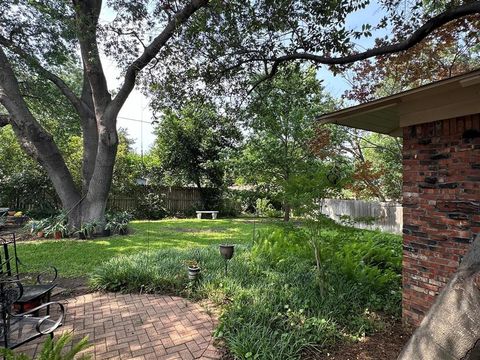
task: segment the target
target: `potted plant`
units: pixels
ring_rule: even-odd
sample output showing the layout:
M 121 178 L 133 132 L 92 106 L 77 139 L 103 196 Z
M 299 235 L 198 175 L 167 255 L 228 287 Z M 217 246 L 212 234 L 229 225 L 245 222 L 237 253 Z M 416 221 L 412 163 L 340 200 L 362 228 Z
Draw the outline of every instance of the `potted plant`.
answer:
M 112 235 L 112 231 L 115 231 L 116 224 L 114 215 L 107 213 L 105 216 L 105 224 L 102 233 L 103 236 L 107 237 Z
M 102 235 L 106 237 L 111 236 L 112 232 L 112 230 L 115 230 L 116 224 L 112 221 L 107 221 L 105 225 L 103 230 Z
M 26 226 L 29 230 L 30 228 L 30 234 L 34 235 L 40 232 L 40 221 L 38 220 L 30 220 L 27 224 Z
M 31 221 L 30 224 L 31 233 L 36 235 L 39 238 L 43 238 L 45 235 L 45 229 L 51 225 L 51 219 L 47 218 L 46 218 L 36 221 Z
M 128 232 L 128 223 L 121 222 L 116 224 L 116 228 L 119 234 L 122 235 L 126 235 Z
M 16 212 L 13 210 L 8 210 L 7 214 L 9 215 L 7 216 L 14 216 Z
M 37 233 L 37 236 L 42 238 L 46 236 L 46 234 L 47 228 L 53 224 L 54 220 L 53 218 L 45 218 L 41 220 L 40 219 L 39 230 Z
M 125 211 L 121 212 L 114 215 L 109 215 L 107 222 L 111 222 L 113 224 L 109 226 L 121 235 L 126 235 L 128 232 L 128 226 L 129 222 L 132 218 L 132 215 Z
M 191 261 L 187 261 L 188 271 L 188 276 L 189 280 L 197 280 L 200 274 L 201 269 L 198 264 L 197 261 L 193 260 L 189 260 Z
M 94 221 L 90 221 L 92 222 L 87 222 L 83 224 L 79 230 L 77 232 L 80 239 L 86 239 L 92 237 L 93 233 L 94 233 L 97 226 L 97 223 Z
M 57 239 L 61 239 L 67 231 L 67 226 L 62 222 L 56 222 L 51 225 L 45 229 L 45 235 L 49 236 L 49 235 L 53 234 L 54 238 Z

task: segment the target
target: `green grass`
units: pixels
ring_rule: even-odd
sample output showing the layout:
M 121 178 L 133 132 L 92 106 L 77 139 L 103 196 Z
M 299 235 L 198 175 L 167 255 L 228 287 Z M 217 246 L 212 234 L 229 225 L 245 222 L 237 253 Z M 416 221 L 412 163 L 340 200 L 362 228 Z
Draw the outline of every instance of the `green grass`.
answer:
M 132 233 L 126 236 L 115 236 L 90 240 L 80 240 L 74 239 L 56 240 L 52 239 L 28 242 L 18 244 L 18 254 L 21 260 L 33 270 L 40 270 L 46 265 L 55 265 L 61 277 L 71 277 L 88 276 L 97 266 L 114 257 L 121 255 L 129 255 L 143 251 L 163 249 L 184 249 L 194 247 L 200 247 L 227 242 L 236 244 L 247 243 L 252 240 L 253 228 L 253 219 L 220 219 L 214 220 L 180 219 L 156 221 L 136 221 L 131 224 Z M 264 220 L 255 224 L 257 229 L 263 229 L 274 225 L 273 221 Z
M 240 359 L 298 359 L 304 356 L 306 351 L 324 351 L 339 342 L 357 339 L 381 326 L 383 317 L 399 317 L 401 286 L 400 278 L 402 246 L 400 236 L 340 226 L 327 219 L 320 219 L 313 226 L 308 222 L 284 225 L 279 221 L 264 220 L 256 223 L 257 233 L 253 242 L 253 219 L 190 220 L 139 221 L 132 223 L 133 234 L 92 240 L 48 240 L 20 243 L 17 251 L 22 260 L 40 270 L 47 264 L 55 265 L 63 277 L 88 276 L 93 288 L 111 291 L 172 293 L 193 298 L 208 298 L 219 306 L 221 313 L 216 333 L 225 343 L 234 357 Z M 218 252 L 218 243 L 236 243 L 234 258 L 230 261 L 228 277 L 224 273 L 224 263 Z M 202 270 L 202 279 L 194 287 L 187 279 L 186 264 L 187 260 L 197 260 Z M 322 262 L 322 270 L 318 270 L 311 244 L 317 244 Z

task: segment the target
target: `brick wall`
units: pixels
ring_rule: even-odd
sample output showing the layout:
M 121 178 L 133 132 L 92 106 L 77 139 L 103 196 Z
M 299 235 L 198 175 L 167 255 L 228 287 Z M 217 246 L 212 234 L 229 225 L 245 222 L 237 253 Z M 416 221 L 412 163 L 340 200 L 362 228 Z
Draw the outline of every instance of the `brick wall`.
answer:
M 469 247 L 476 234 L 480 233 L 480 114 L 465 117 L 412 126 L 404 128 L 404 173 L 403 196 L 404 215 L 403 240 L 403 316 L 406 323 L 418 325 L 439 292 L 456 270 L 459 263 Z

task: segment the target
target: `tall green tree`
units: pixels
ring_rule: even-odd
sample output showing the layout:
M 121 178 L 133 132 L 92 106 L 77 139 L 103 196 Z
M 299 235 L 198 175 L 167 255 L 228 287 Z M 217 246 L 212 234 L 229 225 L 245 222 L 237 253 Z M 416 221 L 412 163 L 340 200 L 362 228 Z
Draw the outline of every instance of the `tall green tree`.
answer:
M 178 110 L 166 110 L 162 119 L 155 131 L 156 139 L 152 152 L 158 159 L 164 182 L 171 185 L 193 185 L 201 189 L 208 187 L 220 188 L 224 185 L 226 162 L 230 152 L 236 148 L 241 138 L 241 134 L 235 122 L 229 117 L 220 114 L 213 104 L 193 100 Z
M 338 164 L 342 164 L 342 174 L 346 191 L 341 195 L 361 199 L 382 201 L 393 200 L 400 201 L 402 194 L 402 144 L 401 139 L 389 136 L 332 124 L 327 126 L 321 126 L 316 135 L 316 148 L 321 156 L 327 158 L 334 158 Z
M 334 105 L 332 99 L 325 93 L 313 67 L 303 71 L 300 66 L 292 66 L 288 70 L 274 78 L 272 82 L 260 84 L 255 90 L 246 111 L 247 117 L 246 126 L 250 134 L 240 158 L 241 180 L 250 184 L 265 185 L 275 192 L 283 204 L 285 222 L 289 220 L 293 203 L 295 198 L 295 184 L 306 183 L 299 178 L 309 178 L 314 183 L 321 185 L 317 178 L 319 173 L 324 174 L 324 165 L 314 154 L 310 149 L 310 143 L 314 135 L 315 123 L 315 118 L 319 113 L 331 111 Z

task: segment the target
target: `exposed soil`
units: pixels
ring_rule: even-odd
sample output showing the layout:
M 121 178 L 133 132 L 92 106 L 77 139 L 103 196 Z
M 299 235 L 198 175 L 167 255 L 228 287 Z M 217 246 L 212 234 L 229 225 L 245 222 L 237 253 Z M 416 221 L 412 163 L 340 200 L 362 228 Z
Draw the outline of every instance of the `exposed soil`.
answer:
M 86 294 L 93 291 L 88 287 L 88 280 L 86 277 L 68 278 L 62 278 L 58 277 L 56 281 L 58 285 L 53 291 L 52 300 L 57 301 L 66 299 Z
M 356 343 L 350 344 L 345 344 L 334 350 L 328 353 L 309 358 L 311 359 L 322 360 L 383 360 L 396 359 L 404 346 L 412 334 L 412 330 L 403 327 L 402 323 L 399 321 L 388 325 L 386 329 L 373 335 L 367 337 Z

